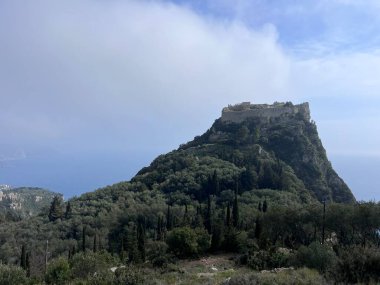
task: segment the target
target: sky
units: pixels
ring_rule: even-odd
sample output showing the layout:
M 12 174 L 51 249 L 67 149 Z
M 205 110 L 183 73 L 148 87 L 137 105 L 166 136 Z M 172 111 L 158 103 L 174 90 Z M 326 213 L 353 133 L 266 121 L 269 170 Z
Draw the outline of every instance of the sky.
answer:
M 0 5 L 0 152 L 0 184 L 10 184 L 16 186 L 38 186 L 63 193 L 66 198 L 121 181 L 129 180 L 142 167 L 148 165 L 157 155 L 168 152 L 206 131 L 219 116 L 224 106 L 245 101 L 256 103 L 270 103 L 276 101 L 309 102 L 312 116 L 330 160 L 338 173 L 347 183 L 358 200 L 380 200 L 380 182 L 377 177 L 380 170 L 380 56 L 380 3 L 376 0 L 359 1 L 349 0 L 221 0 L 217 1 L 205 0 L 123 0 L 1 0 Z

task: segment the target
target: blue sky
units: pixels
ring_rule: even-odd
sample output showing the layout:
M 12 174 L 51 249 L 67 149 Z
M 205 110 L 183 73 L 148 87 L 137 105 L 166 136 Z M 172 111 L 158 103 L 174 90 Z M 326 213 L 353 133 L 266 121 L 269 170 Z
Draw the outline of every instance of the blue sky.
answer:
M 266 1 L 230 0 L 159 1 L 83 0 L 48 1 L 4 0 L 0 2 L 0 146 L 0 184 L 40 186 L 63 192 L 67 197 L 130 178 L 159 154 L 167 152 L 205 131 L 219 115 L 225 105 L 246 101 L 265 103 L 276 101 L 310 102 L 312 117 L 316 122 L 328 156 L 339 173 L 347 182 L 359 200 L 380 199 L 380 190 L 376 176 L 380 168 L 380 79 L 380 5 L 378 1 L 328 0 L 313 1 L 309 0 Z

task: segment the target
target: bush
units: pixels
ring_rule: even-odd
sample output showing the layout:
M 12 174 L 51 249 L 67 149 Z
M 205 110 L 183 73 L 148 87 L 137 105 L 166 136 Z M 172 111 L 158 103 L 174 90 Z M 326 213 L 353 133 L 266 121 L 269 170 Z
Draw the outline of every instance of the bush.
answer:
M 66 259 L 61 257 L 52 261 L 49 263 L 45 277 L 47 284 L 63 284 L 70 279 L 70 269 L 68 261 Z
M 322 272 L 326 272 L 327 269 L 333 267 L 336 262 L 336 257 L 335 253 L 332 249 L 325 245 L 321 244 L 318 242 L 313 242 L 307 247 L 305 246 L 301 246 L 296 254 L 294 262 L 296 266 L 302 267 L 307 266 L 305 267 L 316 269 Z
M 203 228 L 196 228 L 194 231 L 197 236 L 197 240 L 196 238 L 197 244 L 197 252 L 198 254 L 202 254 L 208 251 L 210 248 L 211 243 L 210 236 L 207 231 Z
M 89 276 L 87 280 L 86 279 L 86 284 L 91 285 L 111 285 L 118 284 L 120 283 L 115 283 L 115 274 L 110 270 L 104 270 L 106 271 L 96 272 L 93 276 Z
M 100 253 L 86 252 L 87 253 L 80 252 L 82 253 L 75 254 L 70 262 L 72 275 L 75 278 L 82 279 L 86 279 L 91 276 L 98 274 L 107 274 L 110 270 L 110 268 L 116 264 L 116 260 L 107 252 L 98 252 Z
M 0 285 L 18 284 L 22 285 L 23 284 L 27 284 L 26 272 L 20 267 L 17 266 L 0 264 Z
M 205 230 L 197 229 L 194 230 L 188 227 L 180 227 L 182 228 L 177 228 L 169 232 L 168 236 L 166 241 L 169 247 L 169 250 L 179 257 L 188 257 L 193 256 L 206 251 L 210 246 L 210 237 Z
M 269 251 L 259 250 L 261 251 L 253 252 L 254 253 L 248 255 L 247 265 L 252 268 L 256 270 L 260 270 L 277 268 L 287 266 L 288 264 L 288 257 L 286 254 L 276 251 Z
M 336 274 L 334 274 L 335 279 L 339 282 L 350 283 L 365 283 L 367 284 L 373 282 L 375 283 L 380 282 L 380 252 L 378 249 L 357 247 L 351 247 L 353 248 L 348 248 L 339 252 L 339 259 L 336 266 Z
M 115 281 L 116 282 L 112 284 L 129 285 L 135 285 L 144 284 L 143 274 L 141 273 L 139 269 L 133 266 L 129 266 L 121 268 L 120 268 L 116 270 L 115 275 L 116 276 Z
M 168 246 L 165 242 L 157 241 L 152 241 L 148 243 L 147 244 L 147 257 L 154 267 L 166 267 L 167 265 L 170 261 L 170 257 L 167 253 Z
M 275 285 L 300 284 L 317 285 L 323 284 L 327 284 L 326 280 L 316 271 L 305 268 L 294 270 L 284 270 L 280 272 L 276 273 L 269 272 L 261 273 L 256 273 L 239 275 L 233 276 L 228 282 L 222 283 L 225 285 Z

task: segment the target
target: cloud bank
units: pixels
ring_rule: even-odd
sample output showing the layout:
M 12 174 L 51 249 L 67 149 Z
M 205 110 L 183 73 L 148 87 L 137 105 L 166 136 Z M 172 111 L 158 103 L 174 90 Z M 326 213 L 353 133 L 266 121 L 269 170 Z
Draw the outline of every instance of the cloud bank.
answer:
M 218 116 L 222 107 L 230 103 L 251 100 L 266 102 L 291 99 L 289 88 L 289 60 L 278 44 L 274 26 L 268 25 L 258 30 L 251 30 L 239 21 L 221 21 L 212 17 L 202 17 L 187 8 L 168 3 L 141 1 L 38 1 L 2 1 L 0 5 L 0 35 L 4 44 L 0 46 L 0 92 L 1 96 L 0 115 L 0 131 L 8 142 L 21 141 L 52 144 L 60 148 L 101 148 L 105 146 L 115 148 L 150 148 L 154 142 L 162 146 L 169 144 L 168 135 L 175 146 L 190 134 L 199 134 L 199 123 L 205 128 Z
M 47 1 L 2 0 L 0 5 L 0 132 L 2 139 L 0 147 L 0 159 L 28 157 L 42 152 L 55 162 L 44 168 L 60 167 L 58 158 L 64 157 L 71 170 L 72 157 L 82 162 L 80 169 L 94 163 L 92 158 L 99 154 L 103 157 L 120 157 L 120 153 L 134 154 L 134 159 L 138 160 L 138 153 L 150 153 L 149 161 L 157 154 L 166 152 L 206 130 L 219 115 L 223 106 L 248 100 L 260 103 L 278 101 L 311 102 L 312 116 L 316 121 L 325 146 L 329 154 L 346 154 L 379 155 L 380 138 L 377 131 L 380 102 L 380 35 L 379 5 L 377 1 L 358 2 L 345 0 L 323 1 L 227 1 L 196 0 L 156 1 L 83 0 Z M 25 173 L 35 166 L 27 164 Z M 98 173 L 108 172 L 99 166 Z M 46 179 L 42 170 L 41 179 Z

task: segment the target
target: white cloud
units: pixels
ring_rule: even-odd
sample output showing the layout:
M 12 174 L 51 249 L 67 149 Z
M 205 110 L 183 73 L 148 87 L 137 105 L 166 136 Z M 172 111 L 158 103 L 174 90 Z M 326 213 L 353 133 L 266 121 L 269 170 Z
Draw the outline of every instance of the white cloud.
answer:
M 293 86 L 297 86 L 299 94 L 304 93 L 311 97 L 318 96 L 341 96 L 343 100 L 348 97 L 366 97 L 370 96 L 380 97 L 380 80 L 377 78 L 380 71 L 380 53 L 376 51 L 369 53 L 356 52 L 334 55 L 327 57 L 313 58 L 301 60 L 297 59 L 293 60 L 292 71 L 293 80 L 298 83 Z M 301 82 L 298 78 L 302 78 Z
M 56 143 L 87 144 L 95 138 L 99 143 L 120 144 L 127 148 L 129 144 L 150 146 L 153 142 L 168 144 L 167 136 L 172 135 L 174 146 L 181 142 L 191 134 L 197 134 L 209 125 L 218 116 L 222 107 L 230 103 L 248 100 L 266 102 L 277 100 L 289 100 L 292 95 L 288 92 L 289 61 L 278 45 L 275 29 L 271 26 L 255 31 L 249 29 L 237 21 L 226 22 L 203 17 L 184 7 L 156 2 L 134 1 L 57 1 L 53 2 L 40 0 L 17 5 L 12 1 L 3 1 L 0 11 L 0 35 L 6 44 L 0 48 L 0 71 L 1 113 L 13 114 L 14 118 L 6 118 L 10 128 L 3 126 L 0 131 L 6 135 L 12 129 L 14 139 L 27 140 L 34 127 L 35 137 Z

